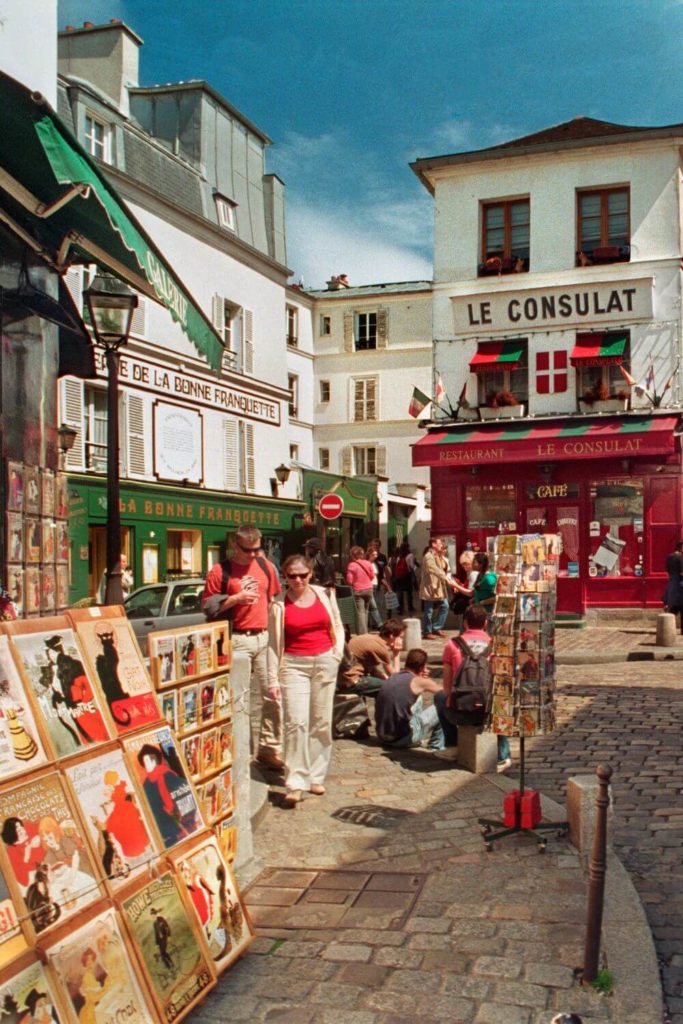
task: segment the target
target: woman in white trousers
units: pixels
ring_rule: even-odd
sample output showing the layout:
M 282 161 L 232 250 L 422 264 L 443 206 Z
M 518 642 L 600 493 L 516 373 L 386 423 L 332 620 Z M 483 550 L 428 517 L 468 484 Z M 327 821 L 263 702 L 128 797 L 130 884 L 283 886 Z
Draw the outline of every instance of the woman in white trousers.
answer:
M 269 613 L 268 696 L 282 701 L 286 797 L 283 805 L 292 808 L 302 800 L 305 791 L 322 796 L 332 751 L 332 715 L 337 673 L 344 646 L 344 630 L 334 593 L 310 584 L 312 566 L 302 555 L 292 555 L 282 564 L 282 573 L 287 589 L 273 599 Z

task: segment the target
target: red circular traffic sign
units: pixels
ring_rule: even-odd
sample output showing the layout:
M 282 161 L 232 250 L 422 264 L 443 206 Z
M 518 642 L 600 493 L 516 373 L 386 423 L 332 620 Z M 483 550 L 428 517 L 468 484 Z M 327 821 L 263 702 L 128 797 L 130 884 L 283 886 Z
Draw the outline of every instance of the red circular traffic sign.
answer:
M 320 498 L 318 505 L 318 511 L 321 517 L 326 520 L 333 520 L 340 517 L 344 508 L 344 503 L 342 498 L 338 495 L 334 493 L 328 493 Z

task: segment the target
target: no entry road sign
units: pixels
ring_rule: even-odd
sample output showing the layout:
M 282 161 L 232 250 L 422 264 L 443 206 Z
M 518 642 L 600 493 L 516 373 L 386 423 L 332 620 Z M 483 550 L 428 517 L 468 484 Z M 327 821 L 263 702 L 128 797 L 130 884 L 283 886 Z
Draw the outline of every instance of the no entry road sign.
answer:
M 334 493 L 329 493 L 321 497 L 318 504 L 318 511 L 321 517 L 326 520 L 333 520 L 341 516 L 344 506 L 343 499 L 338 495 Z

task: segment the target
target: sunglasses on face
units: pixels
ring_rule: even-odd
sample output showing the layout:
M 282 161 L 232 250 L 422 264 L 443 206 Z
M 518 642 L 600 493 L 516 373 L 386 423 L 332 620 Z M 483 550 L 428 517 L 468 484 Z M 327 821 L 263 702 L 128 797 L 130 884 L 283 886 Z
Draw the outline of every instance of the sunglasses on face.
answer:
M 254 547 L 246 547 L 238 543 L 238 547 L 245 553 L 251 553 L 256 554 L 260 550 L 260 546 Z
M 309 576 L 309 572 L 303 572 L 301 573 L 287 573 L 287 579 L 305 579 Z

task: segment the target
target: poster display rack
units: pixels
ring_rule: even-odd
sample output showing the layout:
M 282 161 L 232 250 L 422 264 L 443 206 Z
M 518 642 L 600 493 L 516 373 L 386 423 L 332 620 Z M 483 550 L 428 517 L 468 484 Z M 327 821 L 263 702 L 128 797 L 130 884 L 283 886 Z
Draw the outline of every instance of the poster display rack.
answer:
M 233 804 L 230 771 L 232 763 L 229 631 L 225 623 L 170 635 L 174 657 L 157 694 L 122 608 L 93 606 L 43 618 L 3 622 L 0 626 L 0 1006 L 9 1019 L 81 1024 L 85 1020 L 106 1024 L 174 1024 L 194 1008 L 253 939 L 253 929 L 234 879 L 229 855 L 237 843 L 229 815 Z M 12 512 L 23 513 L 32 477 L 16 466 Z M 229 795 L 216 814 L 201 787 L 220 784 Z M 194 686 L 196 719 L 183 717 L 177 697 Z M 201 762 L 187 765 L 185 738 L 201 736 Z M 156 673 L 165 647 L 157 640 Z M 39 475 L 39 495 L 49 491 Z

